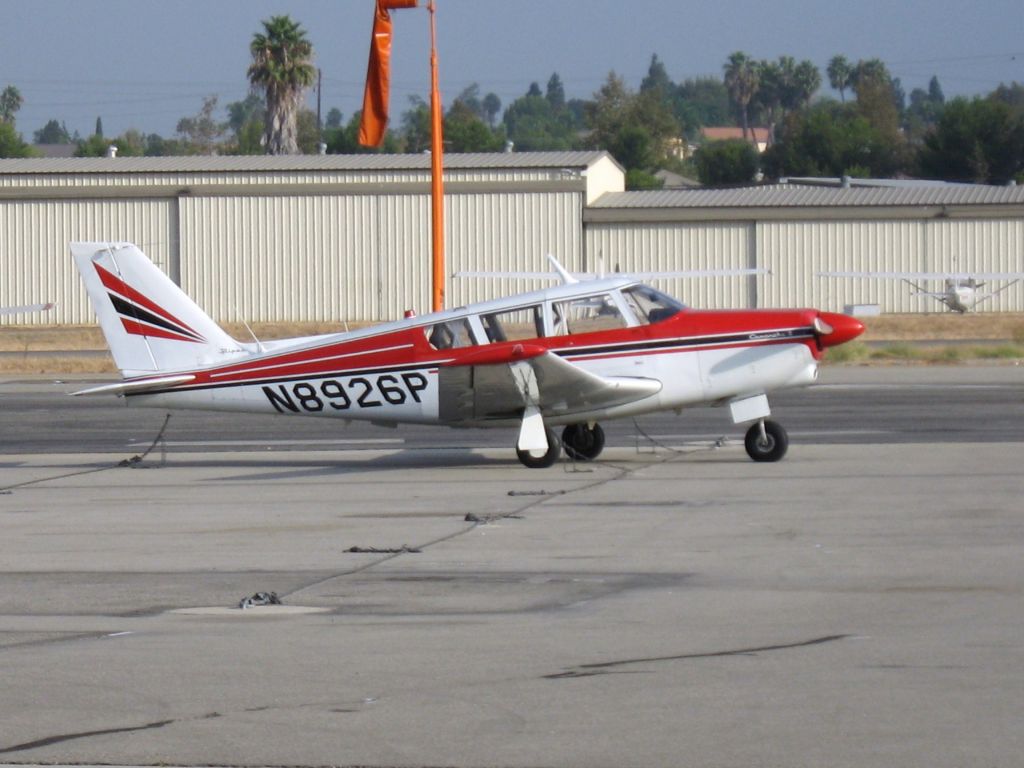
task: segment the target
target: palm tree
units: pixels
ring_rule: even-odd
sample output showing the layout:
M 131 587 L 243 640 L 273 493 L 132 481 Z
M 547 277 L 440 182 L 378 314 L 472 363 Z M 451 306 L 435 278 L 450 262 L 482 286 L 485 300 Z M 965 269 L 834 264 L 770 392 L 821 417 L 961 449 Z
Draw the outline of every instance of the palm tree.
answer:
M 263 140 L 267 154 L 298 154 L 297 129 L 297 116 L 305 90 L 315 81 L 315 69 L 312 64 L 312 45 L 306 37 L 305 30 L 288 16 L 275 16 L 262 22 L 266 33 L 256 33 L 250 45 L 252 60 L 247 72 L 252 88 L 265 90 L 266 110 L 264 136 Z
M 759 68 L 757 63 L 748 57 L 745 53 L 737 51 L 730 55 L 727 62 L 724 66 L 725 73 L 724 78 L 730 97 L 739 109 L 742 119 L 743 139 L 747 139 L 749 131 L 748 118 L 748 106 L 757 91 L 759 82 Z
M 841 55 L 837 55 L 830 60 L 827 69 L 827 73 L 831 87 L 840 92 L 841 100 L 845 103 L 845 90 L 852 84 L 853 68 L 845 57 Z

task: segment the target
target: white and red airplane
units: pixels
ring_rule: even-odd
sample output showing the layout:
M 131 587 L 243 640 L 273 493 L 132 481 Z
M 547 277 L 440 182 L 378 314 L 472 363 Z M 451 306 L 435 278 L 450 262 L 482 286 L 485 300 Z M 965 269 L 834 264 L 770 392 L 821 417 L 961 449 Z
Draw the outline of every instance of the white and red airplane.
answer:
M 605 445 L 600 420 L 703 405 L 728 405 L 734 423 L 751 423 L 745 441 L 748 454 L 757 461 L 776 461 L 785 454 L 789 440 L 783 427 L 769 419 L 768 392 L 813 384 L 823 349 L 852 340 L 864 330 L 860 322 L 848 316 L 809 310 L 696 311 L 627 275 L 574 282 L 541 290 L 349 332 L 247 344 L 231 338 L 135 246 L 127 243 L 72 242 L 71 250 L 123 380 L 74 394 L 115 393 L 132 405 L 358 419 L 384 424 L 409 423 L 518 428 L 516 451 L 525 467 L 548 467 L 556 461 L 563 447 L 575 459 L 595 459 Z M 564 425 L 560 440 L 551 428 Z
M 913 295 L 927 296 L 935 299 L 952 311 L 962 314 L 972 310 L 983 302 L 996 296 L 1024 279 L 1024 272 L 944 272 L 824 271 L 815 274 L 822 277 L 887 279 L 903 281 L 914 289 Z M 943 281 L 943 290 L 929 290 L 915 282 L 931 280 Z M 1010 281 L 995 290 L 980 290 L 993 281 Z

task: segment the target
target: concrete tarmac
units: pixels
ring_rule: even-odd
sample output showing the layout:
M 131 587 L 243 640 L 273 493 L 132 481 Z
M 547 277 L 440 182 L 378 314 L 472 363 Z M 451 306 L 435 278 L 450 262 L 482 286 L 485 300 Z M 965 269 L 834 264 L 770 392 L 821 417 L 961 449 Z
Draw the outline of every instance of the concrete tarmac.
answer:
M 750 463 L 739 442 L 669 441 L 662 448 L 613 445 L 598 463 L 527 471 L 506 447 L 406 447 L 387 444 L 351 449 L 290 447 L 288 451 L 174 447 L 122 467 L 116 455 L 97 451 L 3 454 L 0 466 L 0 763 L 153 765 L 580 766 L 1017 766 L 1024 748 L 1019 706 L 1024 696 L 1024 519 L 1020 511 L 1020 444 L 1004 434 L 1000 442 L 880 439 L 849 443 L 795 442 L 779 464 Z M 1024 389 L 1016 391 L 1020 374 L 995 368 L 991 379 L 1012 392 L 998 422 L 1012 429 L 1024 426 Z M 908 374 L 857 373 L 835 386 L 892 388 L 895 396 L 923 383 Z M 262 591 L 276 591 L 284 605 L 239 610 L 238 600 Z M 964 376 L 966 387 L 987 387 L 985 371 Z

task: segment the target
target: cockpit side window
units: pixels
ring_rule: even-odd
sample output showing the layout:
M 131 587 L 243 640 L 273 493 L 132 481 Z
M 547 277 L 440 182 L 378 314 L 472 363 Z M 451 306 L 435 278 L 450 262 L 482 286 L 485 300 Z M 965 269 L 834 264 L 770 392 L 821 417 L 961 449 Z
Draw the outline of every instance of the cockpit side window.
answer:
M 641 285 L 628 288 L 621 293 L 636 315 L 638 321 L 642 324 L 652 324 L 668 319 L 684 309 L 685 305 L 675 299 L 648 286 Z
M 562 335 L 592 332 L 624 328 L 629 325 L 610 294 L 600 294 L 554 303 L 552 307 L 555 335 Z
M 544 337 L 543 305 L 533 305 L 512 310 L 480 316 L 481 322 L 488 339 L 491 343 L 506 341 L 513 341 Z
M 467 319 L 457 319 L 426 327 L 424 331 L 429 343 L 433 348 L 438 350 L 469 346 L 474 344 Z

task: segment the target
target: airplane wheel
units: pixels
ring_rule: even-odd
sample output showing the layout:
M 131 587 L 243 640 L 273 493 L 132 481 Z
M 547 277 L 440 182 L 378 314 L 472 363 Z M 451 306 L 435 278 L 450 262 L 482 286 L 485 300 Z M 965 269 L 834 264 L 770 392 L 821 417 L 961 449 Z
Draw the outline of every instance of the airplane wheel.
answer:
M 784 428 L 776 422 L 768 420 L 764 422 L 765 435 L 766 439 L 762 439 L 760 424 L 756 423 L 749 428 L 745 437 L 745 447 L 749 457 L 755 461 L 766 462 L 774 462 L 783 458 L 788 448 L 788 436 Z
M 534 456 L 527 452 L 516 448 L 517 455 L 521 463 L 528 468 L 546 468 L 552 466 L 557 460 L 561 453 L 561 443 L 554 431 L 550 429 L 546 429 L 546 434 L 548 445 L 547 451 L 541 456 Z
M 576 460 L 583 460 L 587 461 L 596 459 L 602 451 L 605 444 L 605 436 L 604 431 L 600 425 L 595 423 L 592 428 L 585 424 L 575 424 L 567 425 L 563 431 L 562 442 L 569 457 Z

